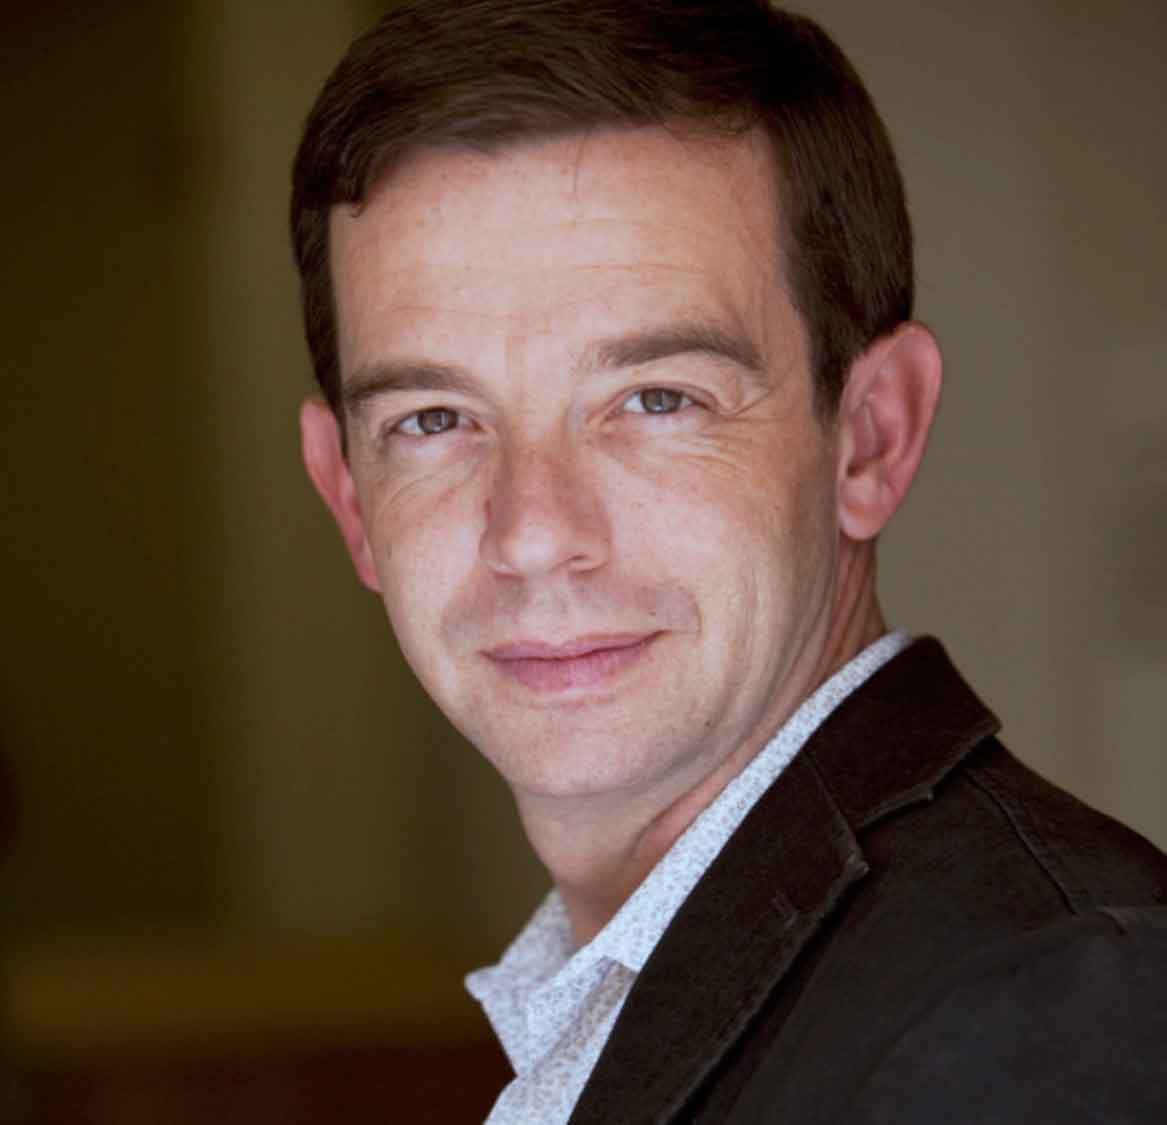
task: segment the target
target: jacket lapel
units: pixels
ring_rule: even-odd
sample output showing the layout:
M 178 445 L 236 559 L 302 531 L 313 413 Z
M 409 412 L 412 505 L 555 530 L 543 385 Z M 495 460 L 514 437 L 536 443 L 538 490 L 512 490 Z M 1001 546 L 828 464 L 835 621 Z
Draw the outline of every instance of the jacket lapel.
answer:
M 571 1119 L 572 1125 L 649 1122 L 664 1119 L 687 1098 L 733 1040 L 847 888 L 867 871 L 857 843 L 809 761 L 800 755 L 760 800 L 673 920 L 638 978 Z
M 923 639 L 892 661 L 840 706 L 758 802 L 678 912 L 636 982 L 571 1118 L 571 1125 L 670 1121 L 726 1052 L 851 886 L 869 870 L 855 832 L 897 808 L 931 797 L 931 789 L 978 742 L 997 728 L 996 720 L 963 683 L 937 642 Z

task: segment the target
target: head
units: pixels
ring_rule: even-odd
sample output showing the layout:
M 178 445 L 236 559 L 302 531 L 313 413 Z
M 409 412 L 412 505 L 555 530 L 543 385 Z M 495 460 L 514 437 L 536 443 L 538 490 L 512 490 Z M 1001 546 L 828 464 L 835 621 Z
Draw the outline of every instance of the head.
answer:
M 926 330 L 911 324 L 910 240 L 899 176 L 883 129 L 853 70 L 816 26 L 752 2 L 424 0 L 401 4 L 343 60 L 314 107 L 296 163 L 293 226 L 312 355 L 326 402 L 309 401 L 301 414 L 306 463 L 345 537 L 360 578 L 383 599 L 407 660 L 447 715 L 501 769 L 527 811 L 551 802 L 612 797 L 662 807 L 734 773 L 872 622 L 873 541 L 902 498 L 920 460 L 939 385 L 939 356 Z
M 517 144 L 607 129 L 682 126 L 714 136 L 737 137 L 756 130 L 768 137 L 778 199 L 774 253 L 808 333 L 817 405 L 825 418 L 835 410 L 850 362 L 875 340 L 911 317 L 913 300 L 912 239 L 902 180 L 886 130 L 854 68 L 824 31 L 809 19 L 776 10 L 763 0 L 589 0 L 585 4 L 539 0 L 398 0 L 383 20 L 354 43 L 323 89 L 307 121 L 293 173 L 291 227 L 310 353 L 321 392 L 336 412 L 340 386 L 329 243 L 329 216 L 335 205 L 363 203 L 371 188 L 413 152 L 444 148 L 493 153 Z

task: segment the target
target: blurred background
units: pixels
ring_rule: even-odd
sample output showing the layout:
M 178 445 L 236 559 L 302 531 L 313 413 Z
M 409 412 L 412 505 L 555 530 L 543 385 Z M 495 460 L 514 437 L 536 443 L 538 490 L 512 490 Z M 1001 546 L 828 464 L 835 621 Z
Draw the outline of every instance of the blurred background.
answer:
M 2 801 L 0 891 L 5 951 L 2 1120 L 29 1124 L 478 1120 L 504 1072 L 459 978 L 496 957 L 546 888 L 525 847 L 505 788 L 424 699 L 398 654 L 378 603 L 355 582 L 337 536 L 300 470 L 295 409 L 311 383 L 285 229 L 289 163 L 310 101 L 345 45 L 382 10 L 373 0 L 181 1 L 45 0 L 3 6 L 0 93 L 3 359 L 0 739 L 16 804 Z M 1006 742 L 1033 767 L 1167 846 L 1167 772 L 1162 701 L 1167 679 L 1167 321 L 1163 309 L 1167 11 L 1159 0 L 986 0 L 973 7 L 951 0 L 814 0 L 798 6 L 831 29 L 867 78 L 903 159 L 919 240 L 920 315 L 938 331 L 948 359 L 947 393 L 920 483 L 883 545 L 882 588 L 894 624 L 937 635 L 1004 721 Z

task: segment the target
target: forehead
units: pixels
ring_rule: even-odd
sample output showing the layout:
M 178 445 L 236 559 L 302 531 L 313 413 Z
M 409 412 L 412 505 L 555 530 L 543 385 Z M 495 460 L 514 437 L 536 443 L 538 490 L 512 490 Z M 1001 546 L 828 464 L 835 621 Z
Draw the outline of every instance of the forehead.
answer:
M 384 345 L 396 326 L 414 337 L 422 324 L 469 317 L 480 320 L 484 333 L 505 325 L 563 335 L 598 314 L 635 319 L 671 313 L 713 312 L 741 321 L 758 316 L 782 286 L 778 257 L 777 201 L 769 142 L 759 134 L 712 140 L 653 128 L 599 132 L 511 147 L 491 155 L 458 150 L 424 150 L 411 156 L 378 184 L 362 206 L 334 208 L 330 232 L 342 372 L 364 359 L 366 350 Z

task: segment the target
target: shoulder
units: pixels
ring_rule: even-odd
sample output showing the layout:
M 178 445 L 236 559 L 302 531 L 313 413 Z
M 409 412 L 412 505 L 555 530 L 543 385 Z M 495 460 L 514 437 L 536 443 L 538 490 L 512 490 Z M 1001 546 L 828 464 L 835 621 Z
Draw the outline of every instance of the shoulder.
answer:
M 1139 1103 L 1158 1096 L 1167 1027 L 1167 858 L 1142 837 L 1040 778 L 991 737 L 984 739 L 921 800 L 869 822 L 856 834 L 869 870 L 803 955 L 743 1042 L 742 1070 L 750 1074 L 732 1120 L 767 1122 L 781 1116 L 817 1122 L 948 1121 L 964 1098 L 971 1107 L 963 1121 L 1159 1121 L 1167 1116 L 1136 1111 Z M 1032 1101 L 1060 1082 L 1063 1098 L 1081 1098 L 1095 1080 L 1113 1105 L 1128 1097 L 1133 1106 L 1126 1117 L 1100 1111 L 1097 1094 L 1081 1102 L 1094 1116 L 1070 1117 L 1052 1095 L 1053 1117 L 1033 1113 Z M 1028 1109 L 1008 1117 L 1005 1104 Z
M 1055 786 L 1021 763 L 994 737 L 988 737 L 934 790 L 931 804 L 872 827 L 861 836 L 875 867 L 885 862 L 892 871 L 927 881 L 950 866 L 962 869 L 967 905 L 1005 906 L 1003 921 L 1021 930 L 1101 908 L 1167 904 L 1167 857 L 1139 834 Z
M 857 992 L 887 1015 L 889 1033 L 906 1021 L 919 997 L 943 989 L 954 966 L 975 973 L 979 966 L 1008 967 L 1014 978 L 1029 961 L 1070 970 L 1094 965 L 1079 958 L 1109 950 L 1117 972 L 1125 957 L 1162 954 L 1167 903 L 1167 857 L 1142 836 L 1039 777 L 990 736 L 936 787 L 931 801 L 872 825 L 859 836 L 871 873 L 841 916 L 828 955 L 852 982 Z M 880 984 L 868 970 L 873 958 L 884 959 L 892 987 Z M 1088 978 L 1070 975 L 1064 987 Z
M 916 998 L 912 1013 L 878 1059 L 873 1061 L 838 1120 L 903 1123 L 945 1121 L 951 1124 L 991 1121 L 1003 1123 L 1152 1122 L 1167 1120 L 1167 982 L 1167 907 L 1129 908 L 1091 911 L 979 950 L 948 971 L 935 974 Z

